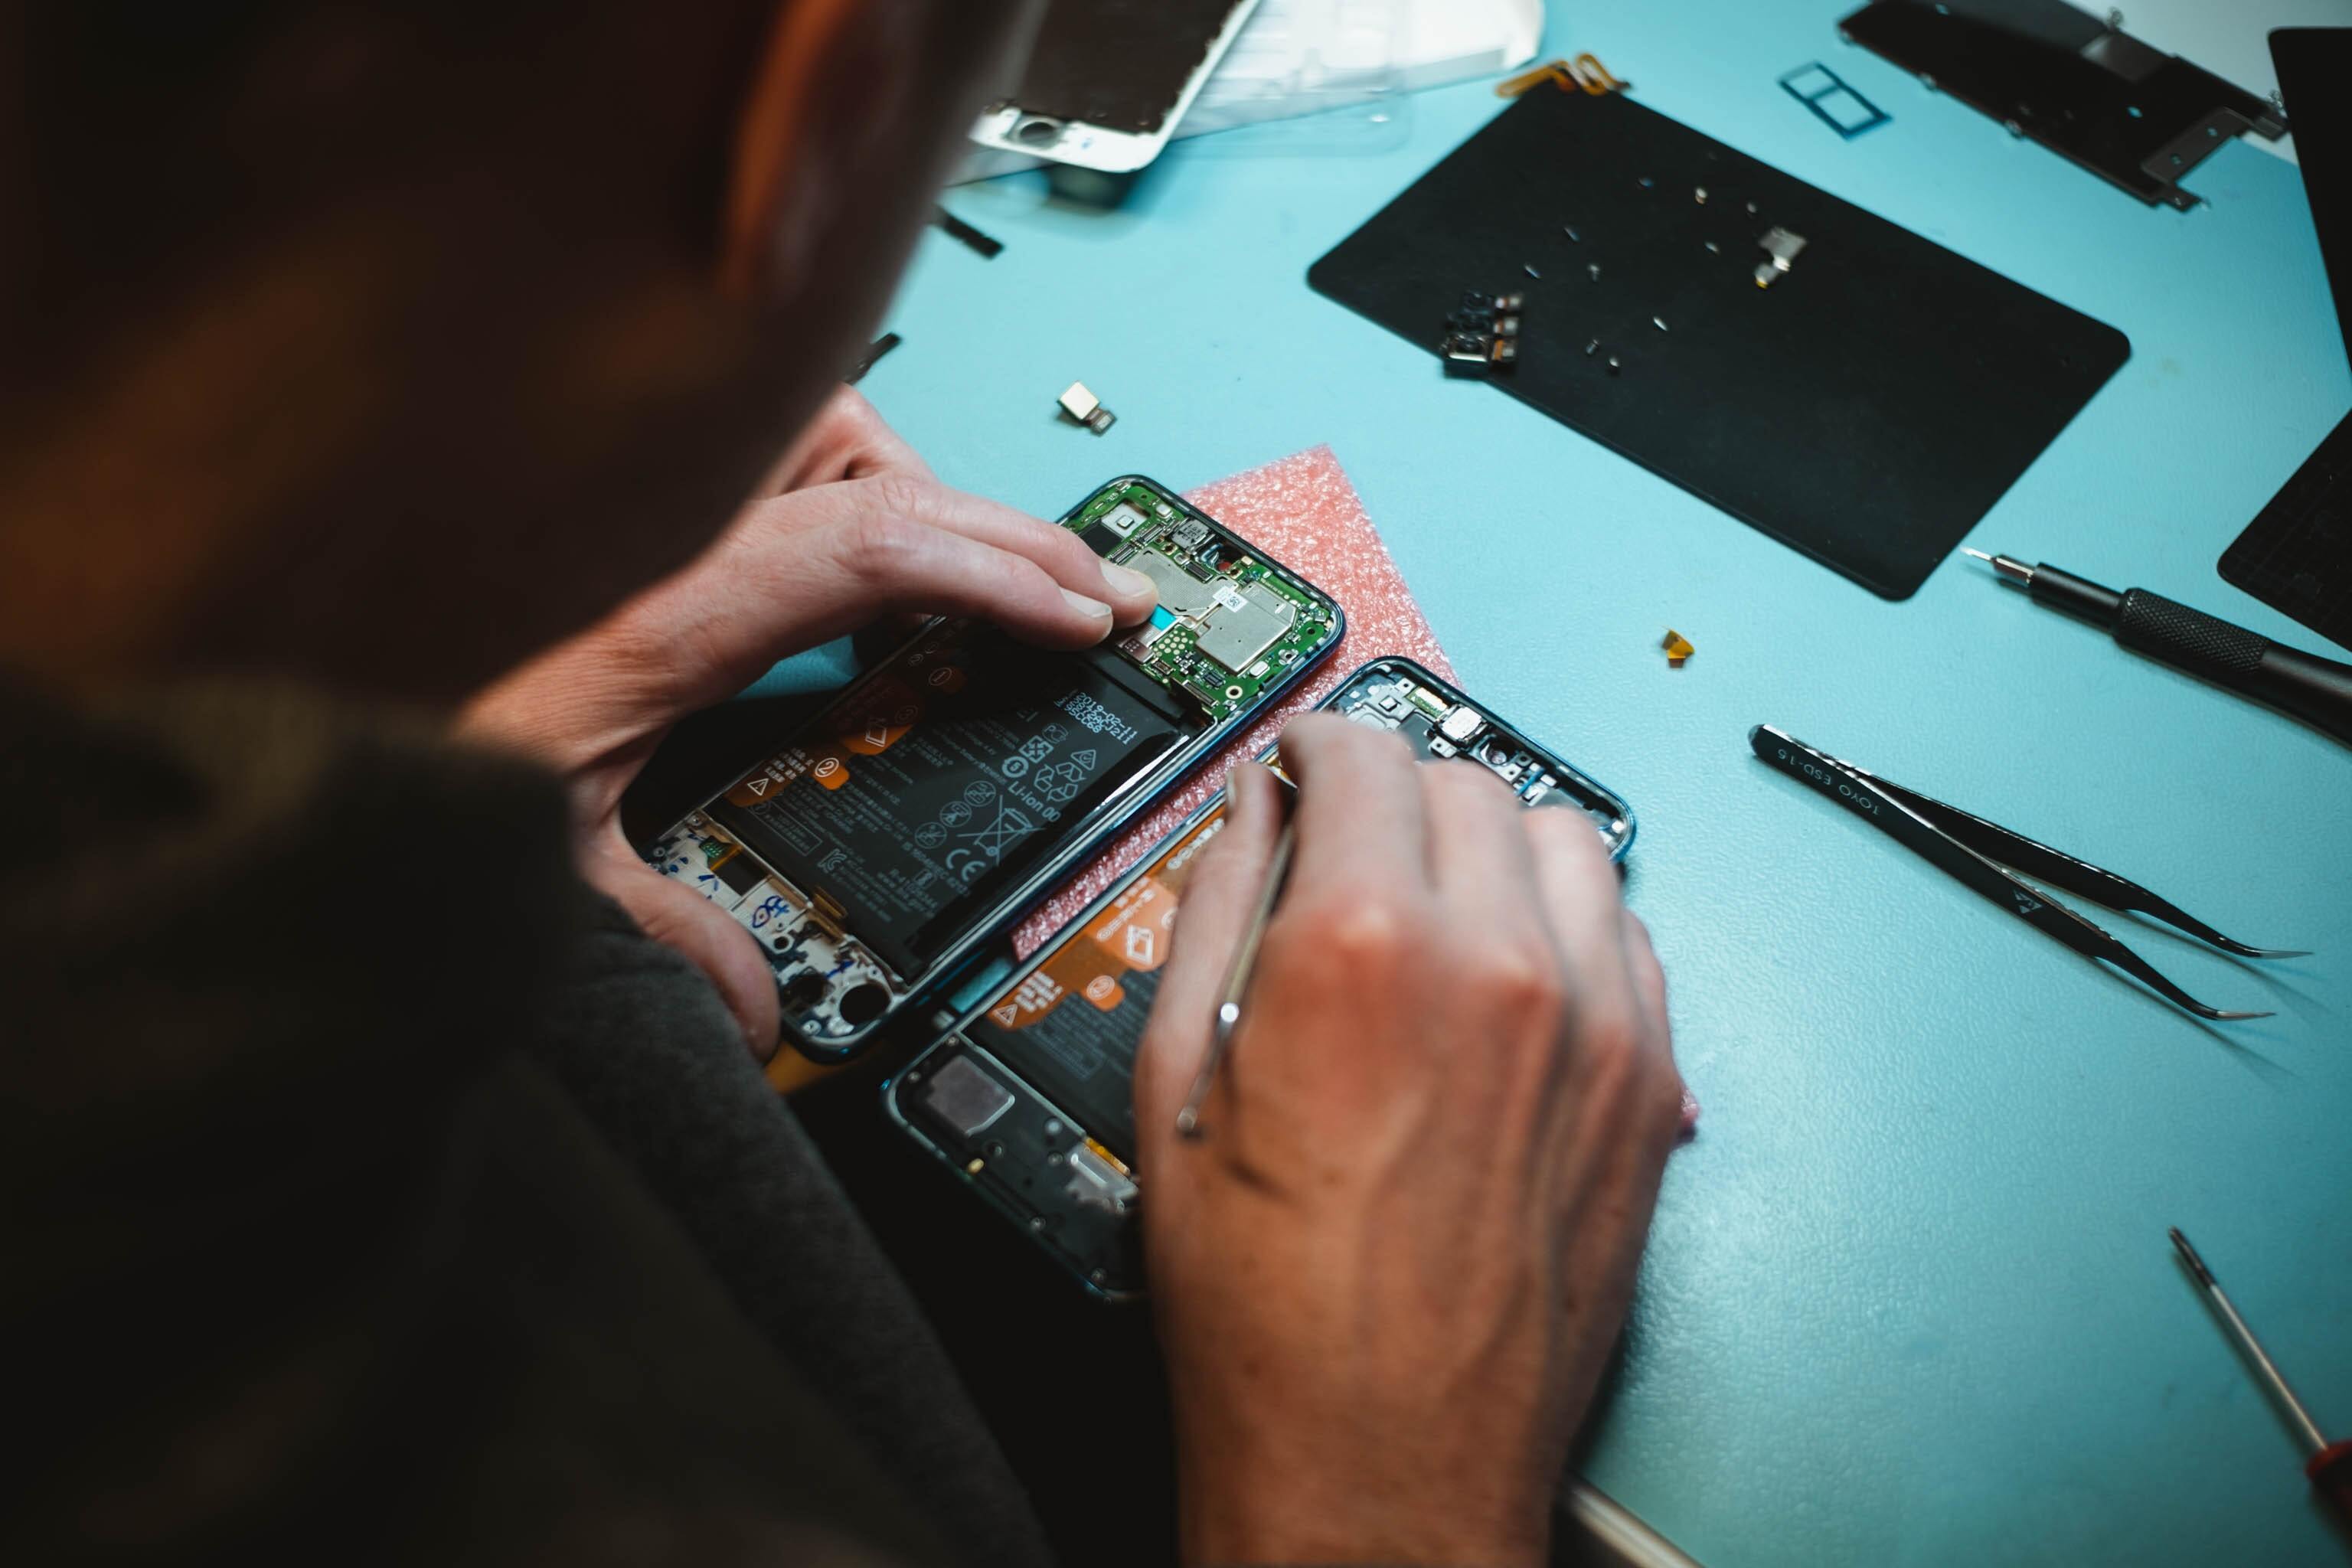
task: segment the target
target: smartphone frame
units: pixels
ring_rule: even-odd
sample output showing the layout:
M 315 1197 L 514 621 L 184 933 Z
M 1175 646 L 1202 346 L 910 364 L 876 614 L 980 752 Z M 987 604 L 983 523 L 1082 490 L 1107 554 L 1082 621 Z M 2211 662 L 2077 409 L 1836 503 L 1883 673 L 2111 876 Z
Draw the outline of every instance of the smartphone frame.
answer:
M 1106 1301 L 1131 1300 L 1142 1295 L 1139 1234 L 1133 1207 L 1092 1228 L 1095 1234 L 1112 1232 L 1108 1250 L 1063 1246 L 1061 1231 L 1035 1223 L 1042 1210 L 1019 1208 L 969 1150 L 946 1148 L 901 1101 L 901 1094 L 961 1052 L 1011 1085 L 1016 1108 L 1024 1095 L 1068 1136 L 1060 1154 L 1077 1170 L 1082 1161 L 1099 1183 L 1104 1155 L 1117 1156 L 1015 1063 L 969 1037 L 967 1030 L 1106 913 L 1154 867 L 1222 809 L 1224 796 L 1221 790 L 1159 840 L 1099 896 L 985 994 L 959 1013 L 936 1016 L 944 1021 L 940 1036 L 879 1087 L 887 1116 L 1034 1243 L 1093 1296 Z M 1639 824 L 1626 800 L 1459 689 L 1402 656 L 1377 656 L 1351 670 L 1318 706 L 1318 711 L 1343 706 L 1357 689 L 1381 677 L 1402 678 L 1443 698 L 1450 708 L 1466 707 L 1567 785 L 1573 780 L 1575 795 L 1608 804 L 1614 818 L 1601 829 L 1610 859 L 1621 865 L 1632 847 Z M 1115 1173 L 1140 1196 L 1140 1173 L 1119 1161 Z M 1037 1127 L 1030 1124 L 1028 1142 L 1034 1144 Z M 1258 760 L 1272 761 L 1272 747 Z
M 1222 28 L 1213 39 L 1199 67 L 1191 74 L 1156 131 L 1142 134 L 1032 112 L 1009 100 L 982 112 L 968 133 L 971 140 L 983 146 L 1109 174 L 1129 174 L 1147 166 L 1162 152 L 1180 123 L 1257 7 L 1259 0 L 1237 0 Z
M 899 976 L 851 931 L 839 949 L 852 944 L 898 983 L 883 1012 L 844 1035 L 813 1038 L 788 1016 L 780 1024 L 780 1043 L 815 1061 L 827 1065 L 848 1061 L 908 1028 L 986 955 L 990 945 L 1028 913 L 1064 876 L 1185 777 L 1193 765 L 1287 693 L 1334 652 L 1346 635 L 1346 613 L 1336 598 L 1221 522 L 1192 506 L 1169 486 L 1130 472 L 1097 485 L 1056 521 L 1069 528 L 1105 490 L 1139 485 L 1313 600 L 1330 614 L 1329 634 L 1318 647 L 1264 685 L 1249 706 L 1181 736 L 1086 815 L 1059 827 L 1060 839 L 1054 850 L 970 922 L 918 975 Z M 665 869 L 660 853 L 731 790 L 759 774 L 770 758 L 830 740 L 832 716 L 858 699 L 907 658 L 954 633 L 958 623 L 939 617 L 836 694 L 729 784 L 655 838 L 656 869 Z M 745 844 L 741 850 L 766 876 L 808 900 L 809 892 Z M 789 976 L 812 971 L 773 969 L 781 991 Z M 708 825 L 732 840 L 735 836 L 715 823 Z

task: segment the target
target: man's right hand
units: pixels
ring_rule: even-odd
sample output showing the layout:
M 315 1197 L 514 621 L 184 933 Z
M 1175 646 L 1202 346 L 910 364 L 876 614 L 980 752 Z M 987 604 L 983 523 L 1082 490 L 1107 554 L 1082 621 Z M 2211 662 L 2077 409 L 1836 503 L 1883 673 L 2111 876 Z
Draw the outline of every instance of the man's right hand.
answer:
M 1220 989 L 1281 830 L 1276 783 L 1258 766 L 1236 769 L 1222 831 L 1191 878 L 1137 1078 L 1147 1255 L 1176 1414 L 1185 1561 L 1499 1564 L 1540 1563 L 1564 1459 L 1621 1324 L 1681 1104 L 1658 963 L 1583 813 L 1525 808 L 1486 770 L 1460 763 L 1417 765 L 1394 735 L 1311 715 L 1286 731 L 1282 755 L 1299 786 L 1290 884 L 1265 935 L 1237 1035 L 1203 1112 L 1201 1141 L 1180 1141 L 1172 1124 L 1202 1055 Z

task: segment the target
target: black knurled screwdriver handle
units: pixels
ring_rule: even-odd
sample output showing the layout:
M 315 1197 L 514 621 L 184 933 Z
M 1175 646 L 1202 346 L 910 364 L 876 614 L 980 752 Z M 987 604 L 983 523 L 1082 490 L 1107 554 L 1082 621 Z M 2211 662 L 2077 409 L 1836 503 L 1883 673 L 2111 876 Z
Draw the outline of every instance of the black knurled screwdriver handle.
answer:
M 2352 743 L 2352 667 L 2274 644 L 2270 639 L 2145 589 L 2126 590 L 2112 626 L 2117 642 L 2195 675 L 2240 690 L 2293 714 L 2347 743 Z
M 2134 588 L 2125 591 L 2114 626 L 2114 637 L 2127 647 L 2155 656 L 2195 674 L 2218 679 L 2259 669 L 2273 644 L 2263 637 L 2145 589 Z

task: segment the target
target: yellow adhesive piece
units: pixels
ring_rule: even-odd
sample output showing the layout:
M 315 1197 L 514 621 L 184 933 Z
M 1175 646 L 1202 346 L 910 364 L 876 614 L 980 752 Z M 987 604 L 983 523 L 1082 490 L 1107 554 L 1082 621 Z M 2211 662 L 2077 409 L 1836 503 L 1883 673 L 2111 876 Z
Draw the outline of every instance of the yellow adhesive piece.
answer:
M 1695 646 L 1679 633 L 1669 628 L 1660 644 L 1666 655 L 1670 667 L 1679 668 L 1695 652 Z
M 837 1070 L 836 1066 L 818 1064 L 787 1047 L 780 1045 L 764 1069 L 764 1076 L 771 1088 L 780 1094 L 789 1094 L 803 1089 Z
M 1515 98 L 1547 80 L 1551 80 L 1565 88 L 1570 82 L 1567 60 L 1560 59 L 1549 62 L 1506 79 L 1496 85 L 1495 91 L 1499 96 Z
M 1595 96 L 1626 89 L 1631 84 L 1613 77 L 1595 56 L 1588 52 L 1577 55 L 1570 68 L 1573 77 L 1588 94 Z
M 1592 96 L 1624 90 L 1632 85 L 1615 77 L 1590 52 L 1578 55 L 1572 61 L 1565 58 L 1550 61 L 1499 82 L 1495 89 L 1496 95 L 1514 99 L 1549 79 L 1563 91 L 1580 89 Z

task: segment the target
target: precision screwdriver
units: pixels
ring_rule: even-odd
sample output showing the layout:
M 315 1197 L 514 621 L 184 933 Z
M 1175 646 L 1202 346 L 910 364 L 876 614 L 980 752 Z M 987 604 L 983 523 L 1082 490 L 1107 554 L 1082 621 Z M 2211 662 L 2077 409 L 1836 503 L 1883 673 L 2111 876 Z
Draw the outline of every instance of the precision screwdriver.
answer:
M 2254 633 L 2138 587 L 2118 592 L 2047 564 L 2030 565 L 2014 558 L 1964 548 L 1964 552 L 1989 563 L 2002 579 L 2026 590 L 2035 601 L 2103 626 L 2123 646 L 2288 713 L 2348 744 L 2352 744 L 2352 667 L 2277 644 Z
M 1202 1136 L 1200 1115 L 1242 1015 L 1242 1003 L 1250 984 L 1265 933 L 1285 884 L 1296 841 L 1295 822 L 1286 822 L 1272 853 L 1262 889 L 1243 937 L 1230 963 L 1219 1006 L 1213 1017 L 1210 1042 L 1175 1124 L 1180 1136 L 1192 1140 Z
M 2352 1438 L 2329 1443 L 2219 1285 L 2213 1275 L 2180 1230 L 2176 1227 L 2168 1230 L 2170 1240 L 2238 1346 L 2293 1426 L 2307 1455 L 2304 1470 L 2314 1489 L 2352 1521 Z

